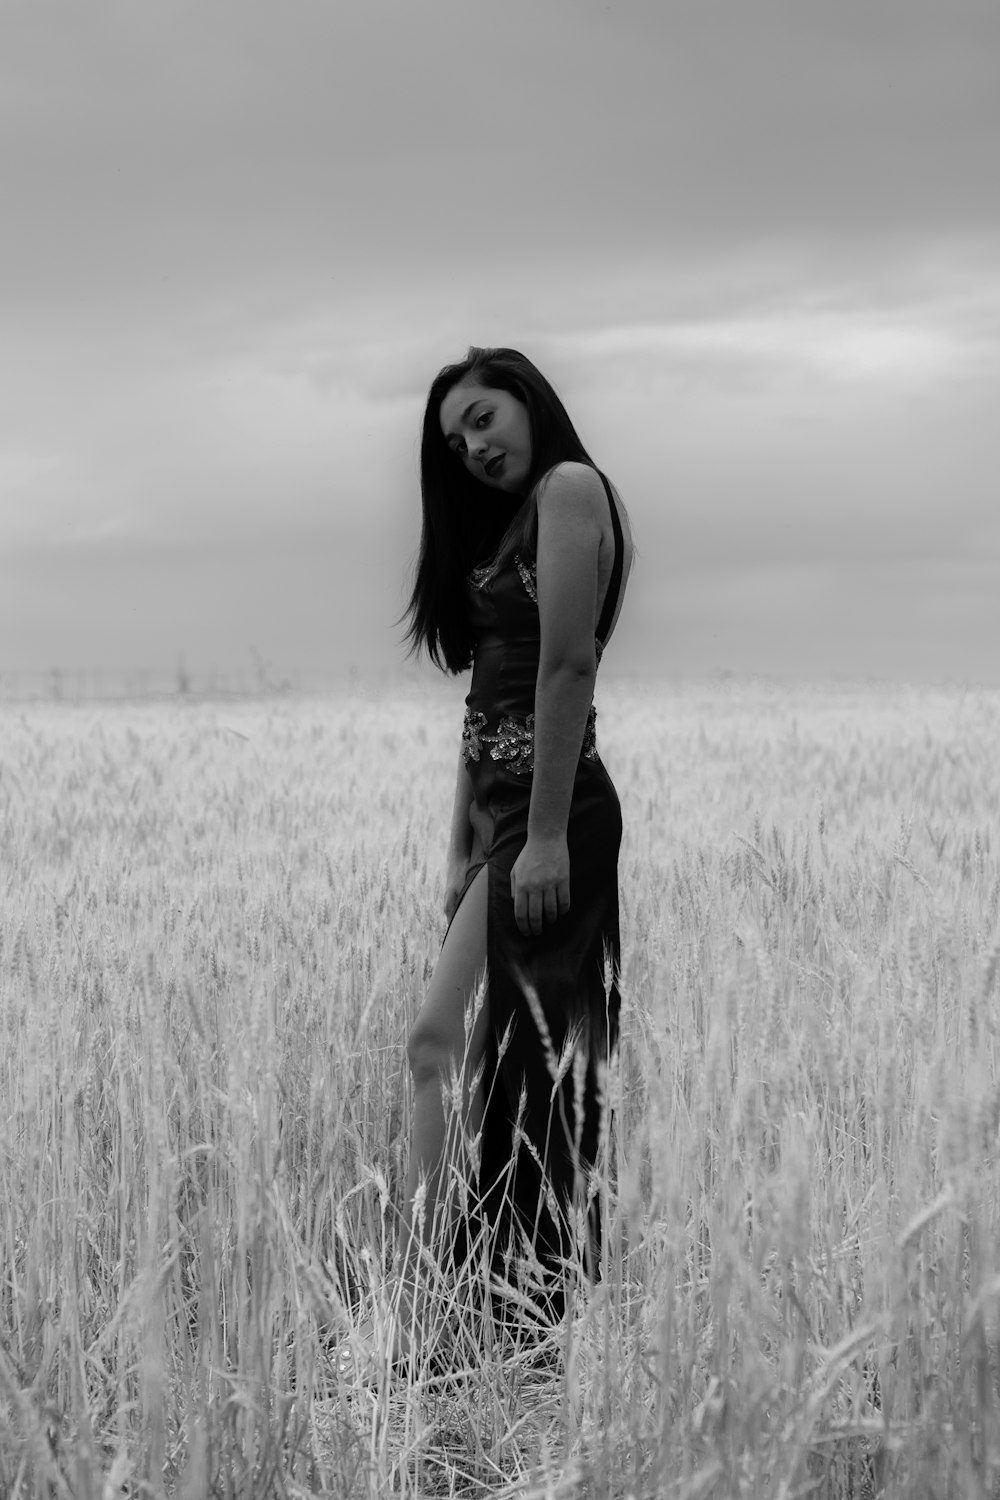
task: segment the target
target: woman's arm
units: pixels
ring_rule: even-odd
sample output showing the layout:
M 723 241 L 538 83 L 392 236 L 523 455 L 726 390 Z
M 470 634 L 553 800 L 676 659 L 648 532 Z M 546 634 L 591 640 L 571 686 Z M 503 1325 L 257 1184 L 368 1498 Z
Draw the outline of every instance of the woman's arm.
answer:
M 544 921 L 553 921 L 570 908 L 570 877 L 566 833 L 574 783 L 596 675 L 595 626 L 601 528 L 597 519 L 597 503 L 605 498 L 596 472 L 582 464 L 563 464 L 551 475 L 538 500 L 537 587 L 541 642 L 535 697 L 533 782 L 529 809 L 527 842 L 511 873 L 516 920 L 522 933 L 540 933 Z

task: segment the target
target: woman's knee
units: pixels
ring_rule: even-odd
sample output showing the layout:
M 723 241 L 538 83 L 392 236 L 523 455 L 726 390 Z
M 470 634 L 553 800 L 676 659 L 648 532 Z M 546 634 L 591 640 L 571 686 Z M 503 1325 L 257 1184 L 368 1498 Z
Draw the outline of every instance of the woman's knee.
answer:
M 451 1062 L 451 1039 L 432 1019 L 418 1016 L 408 1036 L 406 1049 L 411 1075 L 417 1084 L 442 1076 Z

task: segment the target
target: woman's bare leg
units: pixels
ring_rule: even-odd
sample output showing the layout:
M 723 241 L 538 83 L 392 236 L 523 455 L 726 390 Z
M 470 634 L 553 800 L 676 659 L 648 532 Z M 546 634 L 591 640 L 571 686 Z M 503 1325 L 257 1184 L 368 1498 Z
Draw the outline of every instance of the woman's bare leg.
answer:
M 408 1053 L 414 1084 L 412 1132 L 400 1236 L 402 1323 L 411 1320 L 416 1310 L 412 1296 L 417 1283 L 417 1264 L 422 1247 L 433 1248 L 434 1225 L 437 1214 L 448 1125 L 442 1092 L 453 1069 L 462 1073 L 464 1128 L 473 1136 L 481 1129 L 483 1111 L 483 1086 L 474 1076 L 481 1070 L 488 1033 L 488 996 L 484 998 L 466 1045 L 466 1017 L 484 977 L 486 964 L 488 868 L 484 866 L 473 880 L 453 918 L 422 1005 L 408 1039 Z M 409 1343 L 404 1330 L 403 1344 Z

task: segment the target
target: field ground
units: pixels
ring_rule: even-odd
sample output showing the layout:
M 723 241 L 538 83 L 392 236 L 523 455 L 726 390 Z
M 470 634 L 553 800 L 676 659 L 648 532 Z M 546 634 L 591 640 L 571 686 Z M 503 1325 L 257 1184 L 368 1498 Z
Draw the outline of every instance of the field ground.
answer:
M 505 1495 L 566 1497 L 960 1497 L 1000 1495 L 1000 1089 L 1000 695 L 995 692 L 728 684 L 599 690 L 598 743 L 622 796 L 623 1040 L 611 1078 L 604 1283 L 579 1295 L 546 1367 L 489 1334 L 436 1282 L 441 1325 L 465 1352 L 450 1383 L 421 1370 L 371 1386 L 329 1352 L 351 1350 L 351 1303 L 378 1298 L 391 1253 L 409 1106 L 402 1045 L 442 933 L 441 870 L 462 691 L 183 704 L 28 704 L 0 709 L 0 1493 L 7 1497 Z

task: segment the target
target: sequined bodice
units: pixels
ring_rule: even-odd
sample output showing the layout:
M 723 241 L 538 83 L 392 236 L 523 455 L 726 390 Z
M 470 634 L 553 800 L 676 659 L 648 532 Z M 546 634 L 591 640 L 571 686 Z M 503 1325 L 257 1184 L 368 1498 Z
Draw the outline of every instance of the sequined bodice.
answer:
M 535 692 L 540 650 L 540 630 L 534 564 L 517 555 L 504 565 L 478 568 L 467 579 L 467 590 L 476 645 L 471 688 L 467 697 L 463 736 L 463 757 L 474 778 L 491 764 L 520 778 L 529 777 L 533 769 Z M 591 706 L 580 755 L 585 759 L 597 759 L 594 725 L 597 712 Z M 602 646 L 597 642 L 598 660 Z
M 520 779 L 529 778 L 533 769 L 535 692 L 540 653 L 540 633 L 535 564 L 517 553 L 499 567 L 495 562 L 473 570 L 466 582 L 471 622 L 476 642 L 471 690 L 467 696 L 463 736 L 463 757 L 477 787 L 476 796 L 487 795 L 491 767 Z M 623 573 L 624 547 L 621 525 L 610 484 L 604 475 L 599 473 L 608 501 L 615 543 L 612 573 L 595 635 L 596 659 L 599 664 L 605 639 L 615 617 Z M 596 710 L 591 705 L 581 745 L 581 763 L 598 760 L 595 735 Z

